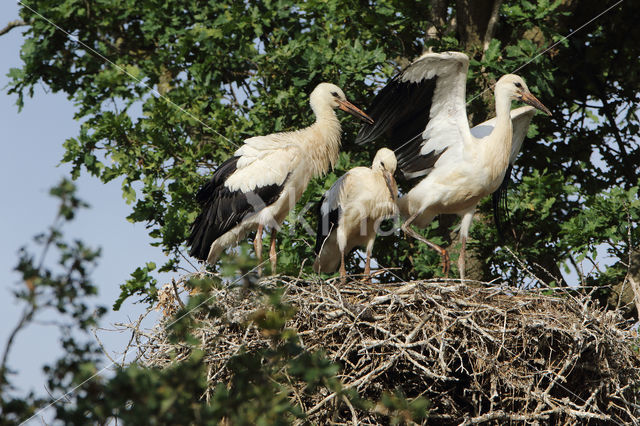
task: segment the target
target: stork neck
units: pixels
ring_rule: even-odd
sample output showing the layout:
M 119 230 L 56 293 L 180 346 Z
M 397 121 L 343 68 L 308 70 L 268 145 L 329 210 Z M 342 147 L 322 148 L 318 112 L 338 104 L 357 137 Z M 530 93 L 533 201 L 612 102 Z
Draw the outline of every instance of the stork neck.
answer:
M 316 119 L 316 123 L 323 122 L 327 122 L 338 121 L 336 113 L 334 109 L 328 106 L 323 105 L 322 107 L 314 107 L 312 104 L 312 109 L 315 115 Z
M 495 103 L 496 115 L 497 120 L 510 120 L 511 100 L 508 96 L 496 93 L 495 99 Z
M 507 96 L 500 96 L 496 95 L 495 107 L 496 109 L 496 125 L 492 133 L 494 137 L 493 140 L 500 141 L 509 145 L 506 149 L 510 150 L 512 130 L 512 124 L 510 115 L 511 105 L 511 99 Z
M 316 117 L 316 121 L 311 127 L 311 137 L 307 139 L 306 143 L 305 150 L 311 161 L 313 176 L 318 177 L 323 175 L 328 171 L 329 167 L 333 168 L 338 158 L 341 141 L 341 128 L 340 123 L 333 109 L 328 108 L 323 110 L 315 111 Z
M 512 124 L 510 114 L 511 99 L 507 96 L 501 96 L 498 92 L 496 95 L 496 121 L 494 129 L 486 139 L 486 144 L 483 150 L 483 155 L 488 165 L 490 164 L 492 180 L 499 179 L 500 181 L 508 165 L 511 151 L 512 139 Z

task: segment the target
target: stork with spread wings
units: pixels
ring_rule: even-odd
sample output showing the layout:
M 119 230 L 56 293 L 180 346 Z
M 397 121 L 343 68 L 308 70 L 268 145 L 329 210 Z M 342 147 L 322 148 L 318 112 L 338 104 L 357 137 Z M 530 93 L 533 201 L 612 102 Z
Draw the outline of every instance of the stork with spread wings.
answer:
M 402 227 L 403 231 L 438 251 L 442 255 L 444 273 L 448 274 L 450 262 L 447 251 L 414 231 L 411 226 L 425 227 L 440 213 L 454 213 L 462 217 L 460 235 L 462 246 L 458 264 L 461 278 L 464 278 L 466 241 L 475 209 L 482 198 L 493 193 L 501 187 L 526 135 L 529 123 L 534 113 L 534 108 L 525 107 L 510 111 L 512 100 L 522 101 L 550 115 L 550 111 L 532 95 L 523 79 L 517 75 L 509 74 L 502 76 L 495 85 L 496 118 L 470 129 L 466 112 L 465 93 L 469 59 L 465 54 L 457 52 L 426 53 L 391 80 L 378 94 L 367 112 L 374 119 L 374 124 L 364 125 L 358 134 L 357 143 L 363 144 L 385 136 L 389 145 L 396 153 L 399 168 L 407 179 L 416 180 L 415 186 L 398 201 L 401 215 L 406 219 Z M 500 205 L 499 198 L 505 191 L 499 191 L 494 205 Z

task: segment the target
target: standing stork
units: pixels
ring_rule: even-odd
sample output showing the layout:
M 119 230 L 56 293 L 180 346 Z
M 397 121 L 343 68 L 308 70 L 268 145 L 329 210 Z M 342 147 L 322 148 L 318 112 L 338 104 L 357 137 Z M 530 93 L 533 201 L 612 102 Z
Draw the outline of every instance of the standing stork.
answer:
M 300 198 L 311 178 L 324 175 L 338 158 L 341 136 L 341 126 L 334 110 L 339 108 L 369 123 L 374 121 L 347 100 L 342 90 L 334 84 L 320 83 L 310 95 L 310 105 L 316 117 L 315 123 L 304 129 L 248 138 L 232 157 L 220 165 L 209 182 L 202 187 L 196 197 L 203 209 L 194 222 L 187 243 L 191 246 L 190 255 L 214 265 L 223 249 L 239 242 L 250 231 L 257 229 L 254 246 L 259 265 L 262 257 L 262 235 L 264 227 L 271 228 L 271 246 L 269 255 L 273 274 L 276 269 L 276 233 L 281 223 Z
M 397 214 L 396 202 L 398 190 L 393 176 L 397 165 L 395 154 L 387 148 L 382 148 L 376 153 L 371 168 L 363 167 L 356 167 L 350 170 L 334 183 L 320 201 L 318 228 L 315 251 L 317 256 L 314 265 L 314 272 L 334 272 L 339 266 L 342 283 L 346 281 L 345 253 L 349 253 L 354 247 L 366 245 L 366 259 L 364 272 L 365 276 L 370 276 L 370 262 L 373 245 L 380 222 Z
M 374 125 L 364 125 L 358 134 L 357 143 L 366 143 L 385 134 L 398 157 L 398 164 L 407 179 L 420 179 L 412 189 L 398 201 L 400 213 L 406 220 L 401 228 L 405 233 L 423 242 L 440 253 L 443 259 L 444 274 L 448 274 L 450 261 L 446 250 L 418 234 L 411 226 L 425 227 L 440 213 L 457 214 L 462 217 L 460 235 L 462 246 L 459 259 L 460 276 L 464 280 L 466 241 L 475 209 L 481 199 L 497 190 L 503 181 L 511 160 L 518 152 L 512 153 L 514 147 L 520 147 L 533 112 L 529 109 L 516 111 L 515 120 L 518 124 L 512 124 L 511 104 L 512 100 L 520 100 L 550 115 L 550 111 L 531 94 L 522 78 L 512 74 L 503 75 L 495 85 L 495 102 L 496 116 L 493 121 L 482 124 L 472 131 L 469 127 L 465 104 L 465 91 L 469 59 L 465 54 L 457 52 L 424 54 L 388 83 L 375 98 L 368 112 L 376 120 Z M 519 132 L 514 137 L 514 127 Z

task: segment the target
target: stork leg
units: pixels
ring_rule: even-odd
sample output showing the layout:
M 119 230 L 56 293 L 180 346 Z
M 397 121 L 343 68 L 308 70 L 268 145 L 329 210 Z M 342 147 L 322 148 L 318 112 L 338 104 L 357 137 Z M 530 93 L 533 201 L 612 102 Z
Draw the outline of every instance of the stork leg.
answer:
M 273 228 L 271 232 L 271 243 L 269 256 L 271 264 L 271 271 L 272 275 L 276 275 L 277 257 L 276 247 L 277 229 Z
M 371 278 L 371 271 L 370 267 L 372 250 L 373 246 L 374 239 L 371 239 L 368 243 L 366 249 L 366 256 L 364 272 L 365 278 L 364 277 L 365 282 L 369 282 L 370 284 Z
M 462 282 L 464 282 L 465 278 L 465 265 L 466 243 L 466 237 L 462 235 L 461 240 L 462 246 L 459 255 L 458 264 L 458 268 L 460 276 Z
M 262 275 L 262 240 L 263 226 L 264 225 L 260 224 L 257 229 L 255 238 L 254 239 L 254 248 L 256 255 L 258 264 L 257 269 L 258 276 L 261 277 Z
M 410 236 L 426 244 L 430 247 L 438 252 L 441 256 L 442 260 L 443 273 L 447 278 L 449 273 L 450 267 L 450 262 L 449 255 L 447 250 L 432 242 L 423 237 L 418 233 L 410 227 L 412 223 L 421 212 L 417 212 L 407 219 L 401 228 L 405 235 Z
M 371 274 L 370 265 L 371 257 L 371 253 L 369 252 L 366 253 L 366 258 L 364 271 L 364 275 L 366 276 L 370 276 Z
M 341 280 L 341 284 L 345 284 L 346 282 L 346 275 L 345 258 L 344 253 L 345 252 L 341 251 L 341 262 L 339 271 L 340 273 Z
M 461 248 L 458 261 L 458 268 L 460 276 L 462 283 L 465 279 L 465 269 L 466 247 L 466 242 L 469 231 L 473 218 L 475 207 L 474 208 L 466 212 L 462 216 L 462 220 L 460 230 Z

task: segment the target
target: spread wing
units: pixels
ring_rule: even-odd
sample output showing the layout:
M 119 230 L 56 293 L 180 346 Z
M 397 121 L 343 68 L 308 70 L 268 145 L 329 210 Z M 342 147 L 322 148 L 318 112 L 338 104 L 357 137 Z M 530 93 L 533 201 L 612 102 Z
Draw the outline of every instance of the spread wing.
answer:
M 513 165 L 519 153 L 528 130 L 531 120 L 535 113 L 535 108 L 530 106 L 524 106 L 510 111 L 513 132 L 512 143 L 512 148 L 510 156 L 510 163 L 500 187 L 492 194 L 492 203 L 494 219 L 499 237 L 502 239 L 505 230 L 511 227 L 508 214 L 507 197 L 507 190 Z M 474 137 L 479 138 L 486 136 L 491 133 L 495 125 L 495 118 L 484 122 L 472 128 L 471 132 Z
M 198 259 L 206 260 L 212 243 L 217 239 L 240 223 L 243 219 L 260 211 L 276 201 L 282 193 L 287 179 L 298 159 L 298 152 L 295 146 L 284 145 L 270 135 L 247 139 L 242 147 L 237 150 L 234 156 L 220 165 L 209 182 L 202 187 L 195 198 L 203 209 L 193 224 L 187 242 L 191 247 L 190 254 Z
M 448 151 L 452 154 L 461 155 L 464 144 L 472 141 L 466 114 L 465 99 L 466 80 L 469 60 L 465 54 L 457 52 L 428 53 L 420 57 L 399 74 L 392 78 L 386 86 L 376 96 L 367 112 L 375 121 L 372 125 L 365 124 L 360 130 L 356 142 L 362 144 L 384 137 L 387 145 L 395 151 L 398 161 L 398 165 L 406 178 L 414 178 L 427 175 L 444 152 Z

